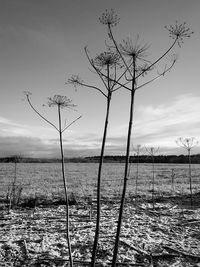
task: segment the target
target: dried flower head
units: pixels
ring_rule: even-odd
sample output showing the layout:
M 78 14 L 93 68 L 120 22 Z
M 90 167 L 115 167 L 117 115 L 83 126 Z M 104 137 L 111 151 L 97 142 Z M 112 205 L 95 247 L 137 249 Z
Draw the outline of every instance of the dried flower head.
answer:
M 155 155 L 159 150 L 161 148 L 157 147 L 156 148 L 154 147 L 145 147 L 145 148 L 147 152 L 150 156 L 155 156 Z
M 146 44 L 142 45 L 139 41 L 139 37 L 138 35 L 134 44 L 132 40 L 132 39 L 128 37 L 125 41 L 124 39 L 120 45 L 120 50 L 123 55 L 126 56 L 133 58 L 136 60 L 144 61 L 148 62 L 149 61 L 145 58 L 148 56 L 147 51 L 150 46 Z
M 108 52 L 103 52 L 96 56 L 93 61 L 94 65 L 99 67 L 101 68 L 109 66 L 110 67 L 117 66 L 115 65 L 119 64 L 120 57 L 117 53 L 110 51 L 106 51 Z
M 107 9 L 105 11 L 99 19 L 101 23 L 110 26 L 108 27 L 112 26 L 116 26 L 119 22 L 120 19 L 113 9 L 112 8 L 109 12 Z
M 195 146 L 199 143 L 198 142 L 194 137 L 188 138 L 183 138 L 181 137 L 176 140 L 177 145 L 184 148 L 188 150 L 190 150 Z
M 65 96 L 57 95 L 52 96 L 54 97 L 49 97 L 48 99 L 48 103 L 47 103 L 49 107 L 58 106 L 61 108 L 72 108 L 76 106 L 77 105 L 72 104 L 72 100 L 68 98 Z
M 175 24 L 176 25 L 170 25 L 169 27 L 165 26 L 165 27 L 169 32 L 169 36 L 173 38 L 171 39 L 176 39 L 180 47 L 183 42 L 184 37 L 185 38 L 189 38 L 194 32 L 191 31 L 189 27 L 187 27 L 186 22 L 182 23 L 183 24 L 178 24 L 177 20 Z
M 25 96 L 28 97 L 33 94 L 29 91 L 24 91 Z
M 82 84 L 84 81 L 78 76 L 80 75 L 75 74 L 71 76 L 72 77 L 68 79 L 67 83 L 70 84 L 74 85 L 75 87 Z
M 168 62 L 177 62 L 178 60 L 178 54 L 174 53 L 170 55 L 166 58 L 170 61 Z
M 155 66 L 151 66 L 151 63 L 150 65 L 147 63 L 145 63 L 145 64 L 137 66 L 136 67 L 136 71 L 137 73 L 142 75 L 143 76 L 147 75 L 149 71 L 152 71 L 153 70 Z

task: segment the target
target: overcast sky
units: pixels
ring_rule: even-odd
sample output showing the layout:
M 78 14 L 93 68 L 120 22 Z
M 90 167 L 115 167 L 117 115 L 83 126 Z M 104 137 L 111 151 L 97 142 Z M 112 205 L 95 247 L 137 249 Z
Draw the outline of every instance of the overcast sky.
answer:
M 133 147 L 137 145 L 160 147 L 160 154 L 180 154 L 186 151 L 176 147 L 175 140 L 179 137 L 194 137 L 200 140 L 200 109 L 199 68 L 200 56 L 199 52 L 200 42 L 200 0 L 195 0 L 60 0 L 0 0 L 0 153 L 0 157 L 16 154 L 37 157 L 55 157 L 59 156 L 58 137 L 57 132 L 37 116 L 23 99 L 23 91 L 28 90 L 32 92 L 31 99 L 36 108 L 52 122 L 56 123 L 57 114 L 55 109 L 42 106 L 49 96 L 56 94 L 67 95 L 77 106 L 76 110 L 63 110 L 63 118 L 69 123 L 77 117 L 83 115 L 81 119 L 68 130 L 64 135 L 65 157 L 99 155 L 104 122 L 106 101 L 99 93 L 91 89 L 79 88 L 76 92 L 71 85 L 64 85 L 68 78 L 74 74 L 79 74 L 84 81 L 100 86 L 100 81 L 91 70 L 84 52 L 84 46 L 88 46 L 92 57 L 105 50 L 105 41 L 107 37 L 107 31 L 104 25 L 100 24 L 98 18 L 107 9 L 113 8 L 120 17 L 120 23 L 113 30 L 117 40 L 120 41 L 128 36 L 134 39 L 139 34 L 141 40 L 150 45 L 149 52 L 149 60 L 154 60 L 166 50 L 172 42 L 164 26 L 186 21 L 188 25 L 194 32 L 193 36 L 185 41 L 181 48 L 175 47 L 174 52 L 178 53 L 178 61 L 172 71 L 153 83 L 137 91 L 136 95 L 132 143 Z M 130 94 L 126 91 L 120 90 L 113 95 L 110 118 L 106 154 L 125 154 Z M 166 61 L 162 61 L 163 65 L 158 66 L 158 71 L 162 71 Z M 200 153 L 199 145 L 193 152 Z

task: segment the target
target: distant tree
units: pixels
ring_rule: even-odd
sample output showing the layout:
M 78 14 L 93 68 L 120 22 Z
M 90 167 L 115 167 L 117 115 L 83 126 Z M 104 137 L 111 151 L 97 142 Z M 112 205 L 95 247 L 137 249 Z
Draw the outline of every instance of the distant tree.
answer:
M 65 200 L 66 206 L 65 204 L 66 212 L 66 232 L 68 248 L 69 256 L 70 267 L 73 267 L 73 262 L 71 249 L 71 245 L 69 227 L 69 206 L 68 193 L 66 177 L 65 172 L 64 160 L 63 139 L 63 132 L 65 131 L 73 124 L 79 119 L 81 118 L 81 116 L 77 118 L 69 124 L 62 127 L 61 109 L 68 108 L 73 108 L 76 106 L 71 102 L 73 101 L 65 96 L 57 95 L 52 96 L 54 97 L 49 97 L 48 100 L 47 105 L 50 107 L 55 107 L 57 108 L 58 116 L 58 127 L 47 119 L 39 112 L 38 112 L 32 104 L 30 97 L 31 93 L 26 91 L 25 93 L 28 103 L 34 112 L 41 118 L 49 124 L 57 131 L 59 135 L 60 147 L 61 158 L 62 174 L 63 184 L 65 196 Z
M 100 227 L 101 205 L 101 181 L 102 169 L 104 158 L 105 144 L 106 146 L 107 130 L 109 121 L 110 105 L 112 96 L 114 92 L 122 87 L 118 85 L 117 80 L 118 75 L 118 71 L 121 70 L 120 59 L 119 55 L 117 53 L 113 52 L 109 49 L 108 50 L 97 55 L 94 59 L 90 58 L 88 49 L 85 46 L 85 52 L 90 65 L 100 79 L 104 88 L 104 90 L 96 86 L 83 81 L 78 75 L 74 75 L 70 78 L 69 78 L 67 83 L 72 84 L 76 87 L 79 86 L 90 88 L 99 92 L 106 100 L 106 110 L 104 126 L 102 143 L 101 144 L 101 150 L 100 154 L 99 163 L 97 182 L 97 210 L 96 225 L 94 241 L 92 256 L 91 263 L 91 267 L 94 267 L 96 258 Z M 112 80 L 116 78 L 116 81 Z
M 189 177 L 190 191 L 190 195 L 191 205 L 193 205 L 193 199 L 192 194 L 193 196 L 192 189 L 192 181 L 191 164 L 191 152 L 192 148 L 196 146 L 198 143 L 198 142 L 194 137 L 188 138 L 181 138 L 181 137 L 177 139 L 176 142 L 177 145 L 187 150 L 188 156 L 188 163 Z
M 117 84 L 130 92 L 130 106 L 129 121 L 127 138 L 126 157 L 123 187 L 121 199 L 115 243 L 112 263 L 112 267 L 115 267 L 117 258 L 119 242 L 125 199 L 127 185 L 129 165 L 131 137 L 132 132 L 133 118 L 134 105 L 135 95 L 136 91 L 163 76 L 172 68 L 176 61 L 176 57 L 173 57 L 172 61 L 170 66 L 166 66 L 162 72 L 155 75 L 154 78 L 150 79 L 143 83 L 139 85 L 140 78 L 144 77 L 147 74 L 151 71 L 153 71 L 158 64 L 162 59 L 166 57 L 176 44 L 180 46 L 183 41 L 183 37 L 190 37 L 191 33 L 192 33 L 189 28 L 187 28 L 185 23 L 181 24 L 176 23 L 174 26 L 166 27 L 174 41 L 164 53 L 151 63 L 147 58 L 149 45 L 140 43 L 138 35 L 134 43 L 131 38 L 126 38 L 128 39 L 122 41 L 122 43 L 118 43 L 113 33 L 113 26 L 117 25 L 119 21 L 118 15 L 111 9 L 110 11 L 106 10 L 99 19 L 101 23 L 107 26 L 109 40 L 112 43 L 107 45 L 114 51 L 118 53 L 123 63 L 125 69 L 124 74 L 117 80 L 113 78 L 113 82 L 116 82 Z

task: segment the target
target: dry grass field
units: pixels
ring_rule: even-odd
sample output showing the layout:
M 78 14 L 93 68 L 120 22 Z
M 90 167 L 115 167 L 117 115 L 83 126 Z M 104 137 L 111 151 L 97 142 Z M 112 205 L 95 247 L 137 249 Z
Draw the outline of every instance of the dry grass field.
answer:
M 62 190 L 61 165 L 58 163 L 19 163 L 17 166 L 17 183 L 23 185 L 22 198 L 44 197 L 49 199 L 62 197 Z M 172 193 L 183 194 L 189 193 L 189 187 L 188 166 L 185 164 L 155 164 L 155 191 L 157 195 L 167 195 Z M 66 163 L 66 175 L 68 184 L 69 192 L 73 192 L 74 196 L 79 197 L 91 196 L 95 198 L 95 193 L 97 176 L 98 164 L 94 163 Z M 102 187 L 102 196 L 108 198 L 112 199 L 120 194 L 122 187 L 124 167 L 124 163 L 105 163 L 103 168 Z M 138 195 L 143 196 L 150 196 L 152 187 L 152 168 L 151 164 L 139 164 Z M 1 197 L 5 196 L 9 186 L 12 183 L 14 175 L 14 164 L 10 163 L 2 163 L 0 166 L 0 195 Z M 127 196 L 134 196 L 135 192 L 136 170 L 136 164 L 131 164 L 128 186 Z M 200 165 L 196 164 L 192 164 L 192 172 L 193 192 L 200 190 Z M 172 187 L 172 171 L 174 174 L 174 187 Z
M 124 212 L 117 266 L 180 267 L 200 267 L 200 192 L 199 176 L 200 170 L 200 165 L 192 165 L 193 184 L 194 192 L 193 207 L 190 206 L 188 172 L 187 165 L 161 164 L 155 164 L 155 205 L 153 209 L 151 198 L 151 186 L 152 168 L 150 164 L 140 164 L 139 169 L 138 195 L 137 202 L 135 196 L 135 184 L 136 166 L 132 164 L 130 172 L 127 196 Z M 0 267 L 22 267 L 68 266 L 68 253 L 65 235 L 65 211 L 62 200 L 63 196 L 60 172 L 60 164 L 17 164 L 17 183 L 23 186 L 21 204 L 28 204 L 14 209 L 8 213 L 5 203 L 1 202 L 0 219 Z M 68 163 L 66 167 L 67 178 L 72 202 L 70 206 L 70 231 L 74 263 L 74 267 L 90 266 L 90 262 L 94 236 L 96 212 L 95 201 L 89 202 L 88 198 L 95 200 L 96 179 L 98 164 L 90 163 Z M 100 238 L 99 242 L 96 267 L 110 266 L 115 237 L 119 206 L 119 198 L 122 187 L 122 181 L 124 165 L 117 163 L 104 164 L 102 191 L 102 204 Z M 0 197 L 5 199 L 7 190 L 14 178 L 14 164 L 1 164 L 0 177 Z M 174 175 L 174 188 L 172 188 L 172 171 Z M 34 199 L 39 202 L 31 204 Z

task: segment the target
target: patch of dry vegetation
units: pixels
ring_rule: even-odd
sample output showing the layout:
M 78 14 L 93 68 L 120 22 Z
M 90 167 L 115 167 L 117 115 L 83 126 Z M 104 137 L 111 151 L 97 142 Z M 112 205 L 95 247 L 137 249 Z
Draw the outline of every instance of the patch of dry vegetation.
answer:
M 189 202 L 188 196 L 188 202 L 177 202 L 176 198 L 173 203 L 169 198 L 166 203 L 160 203 L 156 202 L 154 211 L 151 203 L 140 201 L 136 209 L 133 200 L 126 202 L 120 242 L 118 260 L 118 266 L 200 266 L 200 219 L 199 194 L 196 197 L 196 208 L 190 209 L 186 206 Z M 0 233 L 0 266 L 4 267 L 11 266 L 68 266 L 68 254 L 65 229 L 65 210 L 63 205 L 55 206 L 39 206 L 35 208 L 19 208 L 8 214 L 6 210 L 2 207 L 0 219 L 1 228 Z M 95 224 L 95 201 L 91 207 L 88 201 L 81 200 L 83 202 L 70 206 L 70 226 L 71 240 L 74 262 L 74 266 L 89 266 L 93 243 Z M 107 203 L 102 204 L 101 229 L 97 257 L 97 266 L 110 266 L 113 250 L 119 204 L 115 202 L 111 203 Z

